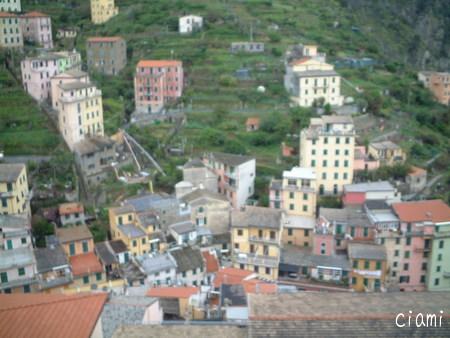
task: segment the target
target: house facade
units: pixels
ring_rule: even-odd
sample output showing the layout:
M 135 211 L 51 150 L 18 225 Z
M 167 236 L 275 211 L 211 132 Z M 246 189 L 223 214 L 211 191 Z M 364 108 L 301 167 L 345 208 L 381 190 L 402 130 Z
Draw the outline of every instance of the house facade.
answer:
M 254 186 L 256 167 L 256 161 L 253 157 L 232 154 L 220 153 L 216 152 L 207 154 L 204 158 L 205 165 L 213 171 L 218 177 L 218 188 L 217 192 L 226 196 L 230 202 L 233 208 L 237 209 L 245 205 L 247 201 L 254 193 Z
M 188 34 L 201 30 L 203 26 L 203 18 L 199 16 L 193 15 L 188 15 L 179 18 L 179 33 L 184 34 Z
M 15 14 L 1 11 L 0 14 L 0 47 L 7 48 L 23 48 L 23 40 L 22 29 L 19 16 Z
M 278 268 L 280 257 L 280 250 L 284 216 L 282 211 L 269 208 L 246 206 L 245 210 L 234 210 L 231 215 L 232 251 L 232 258 L 233 266 L 242 270 L 246 270 L 254 272 L 263 277 L 276 280 L 278 277 Z
M 69 257 L 88 253 L 93 252 L 94 248 L 94 244 L 93 237 L 91 233 L 86 225 L 80 225 L 76 226 L 72 226 L 64 228 L 55 228 L 55 234 L 65 253 Z
M 81 70 L 81 54 L 75 51 L 73 52 L 49 52 L 41 54 L 35 57 L 27 57 L 21 61 L 21 69 L 23 86 L 26 92 L 39 102 L 51 99 L 51 80 L 54 76 L 69 70 Z
M 58 115 L 58 122 L 60 131 L 68 147 L 73 151 L 75 147 L 75 144 L 83 140 L 87 137 L 98 136 L 102 137 L 104 134 L 103 117 L 102 93 L 93 83 L 77 82 L 59 84 L 60 97 L 58 99 L 59 114 Z
M 406 160 L 406 154 L 401 147 L 394 143 L 390 141 L 384 141 L 380 142 L 373 142 L 369 144 L 368 153 L 374 158 L 380 161 L 380 164 L 390 166 L 397 164 L 403 164 Z
M 326 63 L 322 57 L 317 51 L 317 46 L 303 46 L 300 58 L 286 62 L 286 73 L 284 77 L 285 88 L 291 96 L 291 100 L 301 107 L 310 107 L 317 104 L 328 104 L 332 106 L 341 106 L 343 103 L 343 96 L 341 96 L 340 88 L 341 78 L 334 70 L 334 66 Z
M 163 109 L 166 104 L 176 101 L 182 94 L 184 81 L 182 61 L 172 60 L 142 60 L 137 64 L 134 81 L 135 97 L 135 102 L 136 112 L 141 114 L 150 113 L 158 113 Z
M 115 0 L 90 0 L 91 17 L 91 21 L 95 24 L 102 24 L 106 22 L 113 17 L 118 14 L 119 8 L 115 6 Z
M 31 216 L 30 201 L 30 195 L 25 164 L 0 164 L 0 214 L 8 215 L 23 214 L 27 216 Z
M 51 21 L 51 16 L 38 12 L 34 11 L 23 14 L 20 18 L 24 40 L 35 43 L 42 48 L 49 49 L 53 48 L 53 43 Z
M 440 103 L 444 105 L 450 105 L 450 92 L 449 88 L 450 80 L 450 73 L 446 72 L 436 72 L 422 71 L 424 72 L 419 72 L 418 77 L 419 81 L 423 83 L 424 87 L 429 89 L 432 93 L 436 100 Z
M 316 176 L 317 188 L 320 194 L 338 194 L 342 192 L 344 184 L 351 184 L 353 179 L 354 145 L 356 135 L 352 118 L 347 116 L 334 116 L 324 116 L 320 118 L 312 118 L 309 127 L 301 131 L 300 136 L 300 167 L 309 167 L 315 170 Z
M 87 63 L 89 70 L 93 70 L 108 75 L 116 75 L 125 67 L 127 62 L 126 48 L 126 42 L 123 38 L 115 36 L 117 37 L 92 37 L 87 39 L 86 52 L 87 50 Z
M 21 0 L 0 0 L 0 12 L 21 12 Z
M 205 281 L 206 277 L 206 268 L 205 261 L 203 257 L 199 248 L 187 246 L 182 247 L 178 247 L 170 250 L 169 253 L 172 256 L 176 263 L 177 268 L 176 273 L 176 283 L 187 286 L 198 286 L 202 285 Z

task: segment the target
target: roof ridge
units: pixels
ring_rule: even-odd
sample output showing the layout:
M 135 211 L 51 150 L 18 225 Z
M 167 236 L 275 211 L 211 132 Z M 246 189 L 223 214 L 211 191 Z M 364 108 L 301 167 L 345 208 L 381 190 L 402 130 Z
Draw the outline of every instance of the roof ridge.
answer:
M 103 295 L 107 296 L 107 294 L 103 292 L 99 293 L 86 293 L 71 295 L 62 295 L 65 297 L 67 296 L 67 298 L 60 298 L 54 300 L 44 301 L 39 303 L 27 304 L 9 307 L 7 308 L 0 309 L 0 312 L 2 312 L 19 309 L 40 306 L 45 305 L 65 302 L 69 301 L 80 300 L 84 298 L 93 297 L 103 296 Z M 36 294 L 32 296 L 39 295 L 45 295 L 43 294 Z

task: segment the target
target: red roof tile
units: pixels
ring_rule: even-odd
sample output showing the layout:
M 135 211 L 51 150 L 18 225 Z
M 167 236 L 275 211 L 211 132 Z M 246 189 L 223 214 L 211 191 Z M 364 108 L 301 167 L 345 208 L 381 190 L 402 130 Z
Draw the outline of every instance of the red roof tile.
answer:
M 199 287 L 156 287 L 148 290 L 147 295 L 147 296 L 151 297 L 162 298 L 188 298 L 192 295 L 197 293 L 199 291 Z
M 238 268 L 225 268 L 219 270 L 214 280 L 214 287 L 219 288 L 223 284 L 233 285 L 240 284 L 243 286 L 246 293 L 262 293 L 267 294 L 272 293 L 276 293 L 278 289 L 276 284 L 272 283 L 268 283 L 264 281 L 257 278 L 257 275 L 249 271 L 237 269 Z
M 113 36 L 111 37 L 91 37 L 86 40 L 89 42 L 114 42 L 118 41 L 123 40 L 123 38 L 118 36 Z
M 13 295 L 0 294 L 0 337 L 7 337 L 60 338 L 58 337 L 73 338 L 86 338 L 90 337 L 95 327 L 107 298 L 107 294 L 103 293 L 97 293 L 95 294 L 59 295 L 43 294 L 11 294 Z
M 82 204 L 80 203 L 63 203 L 65 204 L 60 204 L 59 209 L 59 214 L 62 215 L 77 213 L 84 213 L 84 208 Z
M 260 123 L 260 118 L 256 117 L 249 117 L 246 121 L 246 126 L 255 125 L 259 125 Z
M 89 252 L 89 253 L 72 256 L 70 258 L 70 263 L 72 268 L 72 272 L 75 277 L 79 276 L 83 276 L 94 273 L 102 272 L 103 270 L 102 265 L 97 257 L 93 252 Z
M 209 273 L 217 272 L 219 269 L 219 263 L 216 257 L 209 252 L 207 251 L 203 251 L 202 254 L 206 262 L 206 272 Z
M 0 12 L 0 17 L 4 17 L 2 18 L 9 17 L 16 17 L 18 16 L 12 13 L 4 12 Z
M 424 175 L 428 172 L 426 170 L 412 165 L 411 170 L 409 173 L 410 176 L 419 176 Z
M 394 203 L 393 208 L 400 220 L 404 222 L 412 222 L 431 221 L 436 223 L 441 222 L 450 221 L 450 207 L 441 200 L 426 200 L 422 201 L 406 202 L 398 203 Z
M 308 57 L 302 57 L 302 58 L 294 60 L 291 63 L 291 65 L 299 65 L 304 63 L 310 60 L 312 58 Z
M 176 60 L 142 60 L 138 62 L 137 67 L 142 67 L 146 68 L 153 67 L 166 67 L 181 66 L 183 62 Z
M 36 11 L 32 11 L 32 12 L 25 13 L 23 16 L 24 17 L 49 17 L 49 15 Z

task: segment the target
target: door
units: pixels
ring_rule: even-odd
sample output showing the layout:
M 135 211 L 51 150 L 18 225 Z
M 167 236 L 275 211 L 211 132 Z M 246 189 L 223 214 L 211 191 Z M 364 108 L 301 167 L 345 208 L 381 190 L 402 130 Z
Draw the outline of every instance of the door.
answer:
M 13 248 L 12 240 L 7 240 L 7 250 L 12 250 Z

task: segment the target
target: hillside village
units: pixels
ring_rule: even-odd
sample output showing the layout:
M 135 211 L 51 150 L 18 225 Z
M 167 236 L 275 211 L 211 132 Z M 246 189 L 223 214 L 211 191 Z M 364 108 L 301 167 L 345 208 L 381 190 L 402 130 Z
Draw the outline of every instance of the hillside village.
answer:
M 341 336 L 444 336 L 450 332 L 450 201 L 449 140 L 450 72 L 428 67 L 417 69 L 383 59 L 348 16 L 330 21 L 328 40 L 316 32 L 313 18 L 309 34 L 292 35 L 288 12 L 299 9 L 292 2 L 266 1 L 181 1 L 171 7 L 158 0 L 146 11 L 149 1 L 99 0 L 63 2 L 0 0 L 0 277 L 0 325 L 8 337 L 172 337 L 176 335 L 206 337 L 234 337 Z M 440 325 L 407 326 L 407 309 L 442 316 Z M 355 39 L 340 50 L 334 36 Z M 321 12 L 321 22 L 333 19 Z M 25 312 L 30 322 L 20 322 Z

